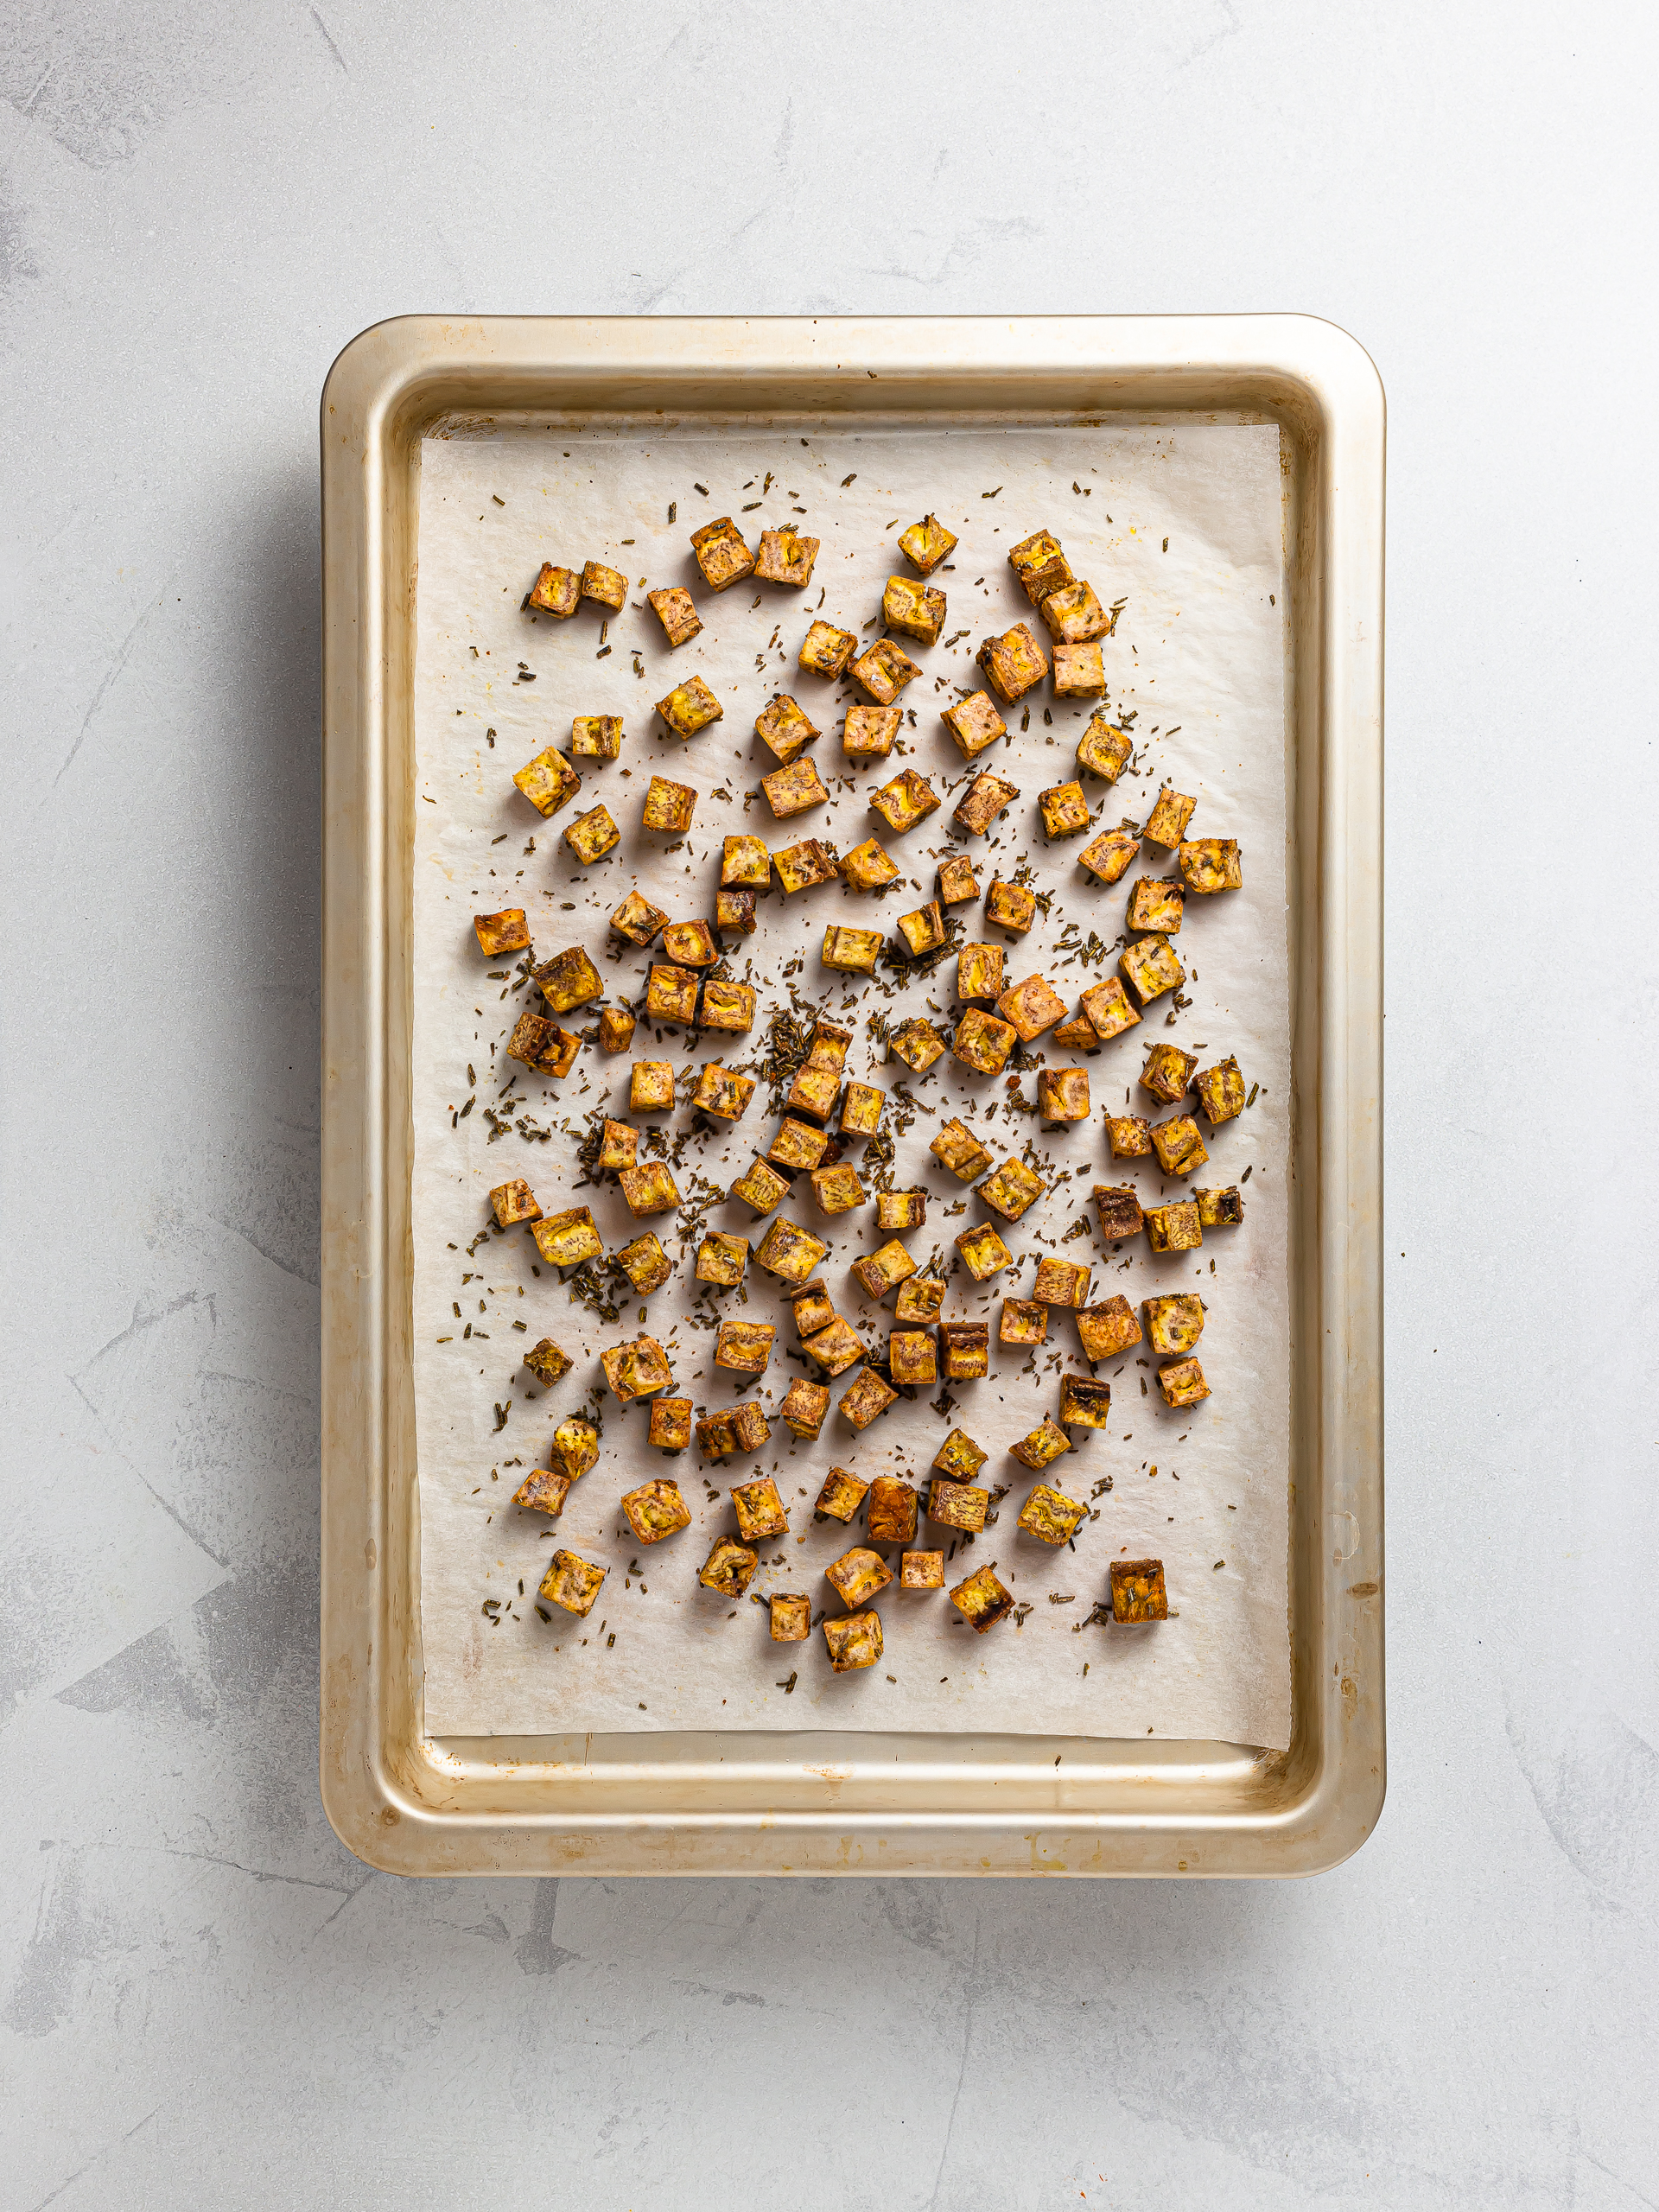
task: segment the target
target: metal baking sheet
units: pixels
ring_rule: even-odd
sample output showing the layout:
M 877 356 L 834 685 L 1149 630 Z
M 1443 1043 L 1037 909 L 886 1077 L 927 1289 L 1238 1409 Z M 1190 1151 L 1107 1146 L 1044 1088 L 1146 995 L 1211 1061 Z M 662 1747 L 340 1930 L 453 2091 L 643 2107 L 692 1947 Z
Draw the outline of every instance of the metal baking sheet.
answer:
M 1373 1821 L 1382 1788 L 1376 1270 L 1382 400 L 1365 357 L 1331 327 L 1295 319 L 1065 320 L 1023 323 L 398 323 L 364 334 L 335 366 L 324 400 L 329 808 L 326 1316 L 324 1793 L 340 1832 L 367 1858 L 406 1871 L 841 1871 L 1262 1873 L 1309 1871 L 1351 1850 Z M 1292 1047 L 1298 1173 L 1293 1205 L 1292 1742 L 1287 1753 L 1205 1744 L 848 1730 L 439 1740 L 423 1727 L 410 1334 L 410 884 L 415 458 L 422 433 L 444 415 L 550 414 L 574 425 L 650 410 L 710 436 L 786 416 L 874 422 L 878 411 L 945 425 L 995 412 L 1010 423 L 1116 423 L 1252 414 L 1280 426 L 1289 467 Z

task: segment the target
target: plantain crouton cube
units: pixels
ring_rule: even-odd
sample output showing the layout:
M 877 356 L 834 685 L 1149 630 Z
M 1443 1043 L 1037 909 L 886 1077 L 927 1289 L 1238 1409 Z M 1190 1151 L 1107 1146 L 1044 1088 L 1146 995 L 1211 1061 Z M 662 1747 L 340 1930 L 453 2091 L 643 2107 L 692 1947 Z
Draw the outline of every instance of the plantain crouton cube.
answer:
M 1202 1242 L 1202 1228 L 1198 1205 L 1187 1200 L 1146 1210 L 1145 1220 L 1149 1243 L 1154 1252 L 1161 1255 L 1200 1248 Z
M 656 711 L 673 735 L 688 741 L 707 726 L 723 717 L 723 709 L 702 677 L 694 674 L 657 703 Z
M 605 1052 L 614 1054 L 627 1050 L 632 1043 L 636 1027 L 636 1020 L 632 1011 L 626 1007 L 607 1007 L 601 1010 L 600 1020 L 600 1044 Z
M 1010 550 L 1007 559 L 1033 606 L 1039 606 L 1050 594 L 1071 583 L 1074 579 L 1058 542 L 1047 530 L 1039 530 Z
M 1143 1339 L 1140 1325 L 1127 1299 L 1120 1294 L 1110 1297 L 1099 1305 L 1077 1310 L 1076 1318 L 1079 1341 L 1084 1357 L 1092 1365 L 1116 1357 Z
M 1160 789 L 1155 805 L 1144 827 L 1143 835 L 1150 841 L 1172 848 L 1178 848 L 1185 837 L 1186 829 L 1197 803 L 1195 797 L 1183 795 L 1166 785 Z
M 986 897 L 986 922 L 1019 936 L 1029 932 L 1037 912 L 1035 894 L 1026 887 L 994 879 Z
M 572 1484 L 569 1478 L 562 1472 L 543 1469 L 532 1471 L 513 1494 L 512 1502 L 515 1505 L 556 1517 L 562 1513 Z
M 865 1497 L 869 1485 L 846 1469 L 831 1466 L 815 1505 L 815 1512 L 849 1524 L 852 1521 Z
M 1162 1367 L 1158 1375 L 1159 1385 L 1167 1404 L 1173 1408 L 1181 1408 L 1198 1403 L 1211 1395 L 1199 1363 L 1196 1357 L 1188 1357 Z
M 879 1475 L 872 1480 L 867 1500 L 867 1528 L 871 1545 L 904 1544 L 914 1540 L 917 1526 L 918 1496 L 914 1487 L 895 1478 Z
M 1238 842 L 1229 839 L 1209 839 L 1179 843 L 1177 851 L 1177 864 L 1187 889 L 1196 893 L 1207 894 L 1243 887 Z
M 1007 726 L 988 692 L 980 691 L 961 699 L 940 715 L 963 758 L 970 760 L 1007 734 Z
M 637 1132 L 628 1124 L 616 1122 L 606 1118 L 603 1124 L 601 1146 L 597 1157 L 597 1164 L 601 1170 L 615 1173 L 635 1165 L 637 1154 Z
M 531 1222 L 540 1218 L 542 1211 L 527 1181 L 521 1179 L 512 1180 L 491 1190 L 489 1198 L 498 1225 L 504 1229 L 522 1222 Z
M 1168 1619 L 1168 1612 L 1163 1564 L 1159 1559 L 1112 1560 L 1109 1569 L 1109 1586 L 1112 1617 L 1115 1624 L 1134 1624 Z
M 903 1192 L 881 1192 L 877 1194 L 877 1227 L 879 1230 L 913 1230 L 925 1224 L 926 1193 L 918 1189 Z
M 840 865 L 842 876 L 849 885 L 860 891 L 876 891 L 899 879 L 901 871 L 874 836 L 859 844 L 842 856 Z
M 1185 971 L 1166 938 L 1157 935 L 1135 940 L 1119 957 L 1118 966 L 1135 1001 L 1143 1008 L 1170 989 L 1176 989 L 1185 981 Z
M 899 918 L 898 928 L 912 957 L 920 957 L 944 946 L 946 942 L 945 923 L 939 904 L 935 901 Z
M 855 1262 L 852 1270 L 868 1296 L 879 1301 L 891 1290 L 918 1271 L 917 1262 L 898 1239 L 892 1239 L 872 1254 Z
M 635 1218 L 676 1210 L 680 1203 L 680 1195 L 667 1166 L 660 1161 L 652 1161 L 620 1171 L 618 1180 L 625 1199 Z
M 1096 713 L 1091 719 L 1076 750 L 1078 767 L 1110 783 L 1116 782 L 1133 754 L 1133 742 L 1128 733 L 1109 723 L 1102 714 Z
M 991 1493 L 975 1484 L 936 1476 L 930 1486 L 927 1512 L 929 1520 L 968 1534 L 980 1535 L 985 1528 Z
M 1045 1305 L 1081 1309 L 1088 1301 L 1092 1274 L 1091 1267 L 1067 1262 L 1046 1255 L 1039 1260 L 1032 1293 L 1034 1300 Z
M 892 576 L 885 585 L 880 617 L 887 628 L 915 638 L 928 645 L 937 645 L 946 617 L 947 601 L 944 592 L 902 576 Z
M 1214 1128 L 1242 1114 L 1246 1103 L 1245 1086 L 1236 1058 L 1231 1057 L 1197 1074 L 1192 1086 L 1198 1094 L 1200 1108 Z
M 512 776 L 514 784 L 542 816 L 549 817 L 560 811 L 581 789 L 581 778 L 557 750 L 549 747 Z
M 1154 931 L 1169 937 L 1180 931 L 1183 917 L 1184 889 L 1178 880 L 1141 877 L 1133 885 L 1127 911 L 1128 929 Z
M 613 613 L 620 612 L 626 605 L 628 587 L 626 577 L 614 569 L 596 562 L 589 561 L 584 564 L 580 581 L 580 596 L 606 607 Z
M 598 1431 L 589 1421 L 574 1416 L 557 1424 L 549 1447 L 549 1459 L 553 1467 L 574 1483 L 597 1462 L 599 1446 Z
M 1076 645 L 1109 635 L 1115 624 L 1089 583 L 1079 579 L 1046 594 L 1039 606 L 1041 617 L 1056 645 Z
M 1027 624 L 1017 624 L 1001 635 L 984 639 L 976 657 L 993 691 L 1004 704 L 1012 705 L 1047 676 L 1050 664 L 1038 639 Z
M 1020 1514 L 1017 1524 L 1020 1529 L 1051 1545 L 1058 1546 L 1071 1539 L 1089 1516 L 1087 1505 L 1070 1498 L 1046 1484 L 1034 1484 Z
M 734 1484 L 730 1495 L 742 1541 L 750 1544 L 788 1533 L 788 1517 L 774 1479 L 764 1476 L 745 1484 Z
M 697 1577 L 699 1584 L 729 1599 L 742 1597 L 759 1565 L 757 1552 L 726 1536 L 717 1540 Z
M 688 1398 L 658 1397 L 651 1401 L 646 1442 L 652 1447 L 672 1452 L 683 1452 L 690 1446 L 692 1434 L 693 1402 Z
M 644 949 L 652 944 L 668 917 L 635 892 L 631 892 L 610 918 L 610 929 Z
M 675 1102 L 675 1076 L 671 1064 L 641 1060 L 632 1065 L 630 1087 L 630 1110 L 636 1113 L 665 1112 L 671 1109 Z
M 789 1282 L 804 1283 L 828 1252 L 828 1245 L 792 1223 L 780 1219 L 774 1222 L 755 1255 L 755 1263 Z
M 603 995 L 604 985 L 586 951 L 579 948 L 571 948 L 531 970 L 547 1003 L 557 1013 L 568 1013 Z
M 770 582 L 801 589 L 809 585 L 821 540 L 786 528 L 762 532 L 753 572 L 756 581 Z
M 855 1611 L 893 1580 L 891 1569 L 878 1553 L 864 1546 L 855 1546 L 825 1569 L 825 1576 L 849 1611 Z
M 944 1555 L 942 1550 L 906 1550 L 901 1553 L 899 1586 L 901 1590 L 925 1590 L 942 1589 L 944 1586 Z
M 1110 1383 L 1068 1374 L 1062 1376 L 1060 1404 L 1058 1419 L 1062 1426 L 1103 1429 L 1109 1426 L 1111 1401 Z
M 890 707 L 906 686 L 922 672 L 920 668 L 893 639 L 883 637 L 852 661 L 849 672 L 871 700 L 880 705 Z
M 944 1042 L 925 1017 L 914 1017 L 889 1035 L 887 1045 L 889 1058 L 896 1058 L 918 1074 L 925 1072 L 945 1051 Z
M 568 1268 L 601 1255 L 604 1248 L 596 1230 L 591 1210 L 584 1205 L 550 1216 L 532 1225 L 531 1234 L 542 1258 L 551 1265 Z
M 1077 1122 L 1088 1119 L 1091 1109 L 1089 1077 L 1086 1070 L 1074 1068 L 1054 1070 L 1042 1069 L 1038 1075 L 1038 1109 L 1040 1118 L 1048 1122 Z
M 950 1050 L 955 1059 L 985 1074 L 1001 1073 L 1019 1037 L 1012 1024 L 971 1007 L 958 1022 Z
M 715 1461 L 741 1453 L 753 1453 L 768 1440 L 771 1428 L 760 1406 L 751 1402 L 722 1410 L 696 1423 L 696 1433 L 700 1452 L 706 1461 Z
M 591 1611 L 608 1570 L 566 1550 L 556 1550 L 549 1567 L 539 1586 L 538 1595 L 575 1616 L 584 1617 Z
M 868 1196 L 854 1166 L 849 1161 L 812 1170 L 810 1178 L 815 1201 L 820 1211 L 832 1217 L 866 1203 Z
M 1101 645 L 1096 642 L 1054 645 L 1052 667 L 1054 695 L 1058 698 L 1096 698 L 1103 696 L 1107 687 Z
M 614 849 L 620 842 L 620 832 L 607 808 L 601 803 L 587 813 L 575 818 L 563 832 L 563 841 L 584 865 L 590 865 Z
M 883 1655 L 883 1639 L 880 1616 L 873 1610 L 864 1610 L 837 1618 L 826 1619 L 822 1624 L 826 1649 L 833 1669 L 837 1672 L 854 1671 L 874 1667 Z
M 890 754 L 902 723 L 902 710 L 896 707 L 859 705 L 849 706 L 843 724 L 842 749 L 844 757 L 854 761 L 884 759 Z
M 680 836 L 690 830 L 697 796 L 695 789 L 661 777 L 652 776 L 642 809 L 642 825 L 645 830 Z
M 1014 1609 L 1013 1596 L 1000 1581 L 992 1568 L 988 1566 L 979 1568 L 949 1592 L 950 1600 L 977 1632 L 985 1633 L 1000 1622 Z
M 656 1544 L 691 1524 L 692 1516 L 676 1481 L 654 1478 L 621 1497 L 620 1503 L 637 1541 L 642 1545 Z
M 841 677 L 858 645 L 856 633 L 816 619 L 811 624 L 799 650 L 798 664 L 803 670 L 830 678 Z
M 1079 784 L 1074 781 L 1049 788 L 1038 794 L 1046 834 L 1050 837 L 1076 835 L 1090 826 L 1090 807 Z
M 734 1287 L 741 1284 L 747 1271 L 750 1250 L 749 1240 L 723 1232 L 711 1231 L 706 1235 L 698 1248 L 695 1270 L 696 1280 L 723 1287 Z
M 1003 1300 L 998 1332 L 999 1342 L 1007 1345 L 1034 1345 L 1045 1343 L 1046 1338 L 1048 1314 L 1046 1306 L 1032 1300 L 1013 1299 Z
M 1077 864 L 1096 876 L 1102 883 L 1109 886 L 1117 883 L 1140 852 L 1140 840 L 1132 827 L 1122 826 L 1101 834 L 1078 852 Z
M 728 1319 L 721 1321 L 717 1333 L 714 1364 L 732 1372 L 758 1375 L 766 1371 L 776 1335 L 775 1325 Z
M 996 1013 L 1013 1027 L 1022 1043 L 1030 1044 L 1065 1017 L 1065 1002 L 1039 974 L 1005 990 L 996 1001 Z
M 1001 948 L 985 943 L 964 943 L 959 947 L 957 958 L 956 997 L 963 1002 L 993 1001 L 1000 996 L 1004 987 L 1004 955 Z
M 899 1284 L 894 1303 L 894 1319 L 899 1323 L 906 1325 L 930 1324 L 936 1321 L 943 1303 L 945 1285 L 939 1280 L 919 1274 L 907 1278 Z
M 478 914 L 474 917 L 474 925 L 480 949 L 486 957 L 499 957 L 530 947 L 531 940 L 524 909 L 511 909 L 493 914 Z
M 882 945 L 882 933 L 878 931 L 866 931 L 831 925 L 826 929 L 820 952 L 822 965 L 835 971 L 860 974 L 873 974 Z
M 810 1598 L 803 1594 L 776 1592 L 769 1597 L 769 1621 L 771 1639 L 775 1642 L 788 1643 L 805 1641 L 810 1636 L 811 1605 Z
M 815 1024 L 806 1064 L 809 1068 L 824 1068 L 838 1071 L 843 1068 L 853 1038 L 853 1032 L 847 1027 L 820 1019 Z
M 788 818 L 826 803 L 830 795 L 812 760 L 802 758 L 761 778 L 761 787 L 775 819 Z
M 647 972 L 646 1018 L 670 1023 L 692 1024 L 696 1016 L 699 980 L 696 972 L 673 964 L 653 963 Z
M 1013 1264 L 1013 1256 L 997 1230 L 990 1224 L 985 1223 L 961 1234 L 953 1241 L 975 1281 L 985 1281 L 1002 1269 Z
M 925 1331 L 895 1331 L 890 1333 L 888 1343 L 889 1372 L 895 1387 L 915 1387 L 931 1384 L 938 1380 L 936 1349 L 932 1334 Z
M 1088 1052 L 1097 1050 L 1103 1041 L 1085 1011 L 1081 1010 L 1053 1032 L 1054 1044 L 1065 1049 Z
M 1193 1352 L 1204 1330 L 1205 1310 L 1202 1298 L 1191 1293 L 1150 1298 L 1143 1301 L 1147 1339 L 1154 1352 L 1163 1357 L 1183 1357 Z
M 1109 1242 L 1120 1241 L 1140 1234 L 1144 1227 L 1144 1216 L 1134 1185 L 1114 1186 L 1095 1185 L 1092 1192 L 1102 1236 Z
M 624 733 L 622 718 L 617 716 L 575 716 L 572 724 L 571 754 L 573 758 L 611 760 L 620 757 Z
M 644 1232 L 619 1250 L 615 1256 L 635 1292 L 642 1298 L 648 1296 L 670 1279 L 671 1268 L 664 1248 L 654 1232 Z
M 964 1484 L 970 1483 L 989 1456 L 963 1430 L 957 1428 L 950 1432 L 931 1463 L 932 1469 L 953 1482 Z
M 543 563 L 524 604 L 529 611 L 549 613 L 557 619 L 567 619 L 575 612 L 581 596 L 581 576 L 571 569 Z
M 931 513 L 906 529 L 897 541 L 899 550 L 922 575 L 931 575 L 948 557 L 958 542 L 957 537 Z
M 806 840 L 773 854 L 773 862 L 784 895 L 836 880 L 838 867 L 833 850 L 817 840 Z
M 791 696 L 779 693 L 756 719 L 754 730 L 780 764 L 787 766 L 807 747 L 816 741 L 821 733 Z
M 949 1380 L 983 1379 L 988 1375 L 989 1336 L 988 1323 L 941 1323 L 939 1332 L 944 1379 Z
M 838 1070 L 829 1066 L 808 1064 L 797 1073 L 785 1103 L 788 1113 L 809 1116 L 818 1122 L 827 1122 L 834 1112 L 840 1090 Z M 822 1148 L 817 1158 L 799 1164 L 810 1166 L 818 1165 L 823 1156 Z
M 1139 1079 L 1140 1086 L 1167 1105 L 1179 1102 L 1188 1090 L 1198 1059 L 1170 1043 L 1156 1043 L 1151 1047 Z
M 729 516 L 722 516 L 691 533 L 690 540 L 694 556 L 706 583 L 712 591 L 721 592 L 754 571 L 754 557 Z
M 989 770 L 980 772 L 954 810 L 952 820 L 965 835 L 984 835 L 1009 803 L 1019 796 L 1018 787 Z
M 831 1141 L 824 1130 L 785 1116 L 767 1152 L 767 1159 L 773 1164 L 792 1173 L 810 1171 L 821 1163 Z
M 771 884 L 772 858 L 763 840 L 741 834 L 723 838 L 720 884 L 721 888 L 742 888 L 764 891 Z
M 1029 1468 L 1039 1471 L 1071 1447 L 1069 1440 L 1059 1427 L 1046 1417 L 1035 1430 L 1010 1447 L 1011 1455 Z
M 1152 1126 L 1149 1136 L 1163 1172 L 1167 1175 L 1187 1175 L 1204 1164 L 1209 1156 L 1202 1141 L 1196 1121 L 1191 1116 L 1180 1115 Z
M 703 988 L 701 1022 L 703 1028 L 741 1034 L 753 1028 L 758 997 L 754 987 L 724 979 L 710 979 Z
M 1012 1223 L 1020 1220 L 1035 1201 L 1046 1193 L 1046 1185 L 1022 1160 L 1010 1156 L 977 1187 L 976 1195 L 988 1208 Z
M 898 1393 L 873 1370 L 866 1366 L 859 1370 L 838 1402 L 838 1410 L 852 1427 L 861 1432 L 897 1400 Z
M 929 1149 L 962 1182 L 972 1181 L 991 1166 L 992 1156 L 958 1118 L 946 1122 Z
M 759 1217 L 772 1212 L 789 1192 L 789 1181 L 765 1161 L 757 1158 L 746 1175 L 733 1183 L 730 1195 L 741 1200 Z
M 791 1383 L 779 1409 L 781 1418 L 797 1437 L 814 1441 L 818 1437 L 830 1402 L 828 1389 L 800 1377 Z
M 898 777 L 878 791 L 870 800 L 871 810 L 879 813 L 895 831 L 902 833 L 912 828 L 938 808 L 941 802 L 926 779 L 913 770 L 906 769 Z
M 937 874 L 938 905 L 950 906 L 970 901 L 979 897 L 979 887 L 973 862 L 966 856 L 952 856 L 941 861 Z
M 715 923 L 716 929 L 723 932 L 753 933 L 756 927 L 755 894 L 752 890 L 721 890 L 716 891 Z
M 547 1388 L 550 1388 L 569 1370 L 573 1363 L 569 1357 L 549 1338 L 544 1338 L 524 1354 L 524 1363 Z
M 834 1309 L 822 1281 L 814 1281 L 794 1287 L 786 1292 L 798 1335 L 804 1339 L 829 1325 L 835 1318 Z
M 1109 1148 L 1114 1158 L 1150 1157 L 1153 1152 L 1150 1122 L 1144 1117 L 1127 1116 L 1107 1116 L 1106 1120 Z
M 662 623 L 670 647 L 676 647 L 690 640 L 699 634 L 702 626 L 690 593 L 679 586 L 647 592 L 647 601 Z
M 1198 1209 L 1201 1227 L 1207 1228 L 1237 1225 L 1242 1223 L 1243 1209 L 1241 1192 L 1236 1185 L 1223 1189 L 1197 1189 L 1192 1194 Z

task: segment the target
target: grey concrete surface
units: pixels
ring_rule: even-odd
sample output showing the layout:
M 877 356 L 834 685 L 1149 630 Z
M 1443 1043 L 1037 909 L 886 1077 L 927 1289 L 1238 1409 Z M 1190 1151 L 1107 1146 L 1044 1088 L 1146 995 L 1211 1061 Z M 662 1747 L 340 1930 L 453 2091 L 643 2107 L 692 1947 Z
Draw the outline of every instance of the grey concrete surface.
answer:
M 1263 0 L 1001 6 L 372 5 L 369 0 L 9 0 L 0 28 L 0 404 L 4 411 L 6 1534 L 1 1547 L 0 2205 L 13 2212 L 550 2202 L 611 2212 L 858 2198 L 893 2208 L 1631 2208 L 1659 2202 L 1653 2082 L 1659 1848 L 1655 1649 L 1655 941 L 1652 12 L 1629 6 L 1299 6 Z M 1376 1838 L 1338 1872 L 1296 1886 L 404 1883 L 367 1872 L 328 1832 L 315 1785 L 318 934 L 315 397 L 332 356 L 363 325 L 406 309 L 671 311 L 1280 308 L 1329 315 L 1373 350 L 1390 395 L 1390 1801 Z

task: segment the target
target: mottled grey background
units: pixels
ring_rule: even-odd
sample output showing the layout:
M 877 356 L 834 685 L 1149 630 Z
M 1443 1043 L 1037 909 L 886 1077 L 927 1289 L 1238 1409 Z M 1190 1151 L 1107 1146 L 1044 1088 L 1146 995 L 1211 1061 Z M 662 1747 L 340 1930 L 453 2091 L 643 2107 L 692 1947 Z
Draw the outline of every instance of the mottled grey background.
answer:
M 0 2203 L 5 2209 L 481 2205 L 508 2196 L 617 2212 L 802 2202 L 829 2190 L 897 2208 L 1631 2208 L 1659 2202 L 1651 2081 L 1656 1963 L 1655 1257 L 1654 521 L 1652 12 L 1630 6 L 1297 6 L 1256 0 L 1007 6 L 373 5 L 371 0 L 10 0 L 0 14 L 0 388 L 7 783 L 5 1538 L 0 1544 L 4 1880 L 0 1888 Z M 957 311 L 1271 308 L 1327 315 L 1372 348 L 1390 395 L 1390 1800 L 1377 1836 L 1343 1870 L 1304 1886 L 410 1883 L 367 1874 L 327 1831 L 315 1786 L 318 969 L 315 397 L 330 359 L 358 328 L 397 311 Z

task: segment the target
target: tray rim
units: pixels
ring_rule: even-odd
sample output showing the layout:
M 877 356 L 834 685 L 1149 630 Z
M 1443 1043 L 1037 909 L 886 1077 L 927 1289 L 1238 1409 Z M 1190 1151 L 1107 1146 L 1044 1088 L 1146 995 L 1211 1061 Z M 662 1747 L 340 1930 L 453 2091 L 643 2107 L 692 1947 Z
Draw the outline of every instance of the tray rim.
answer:
M 1338 1864 L 1375 1827 L 1385 1793 L 1381 1320 L 1381 928 L 1384 398 L 1375 365 L 1352 337 L 1310 315 L 781 318 L 397 317 L 363 331 L 336 359 L 321 394 L 324 748 L 321 1789 L 327 1815 L 346 1846 L 379 1870 L 408 1873 L 975 1873 L 1212 1878 L 1305 1875 Z M 1297 454 L 1293 737 L 1299 755 L 1294 870 L 1311 863 L 1294 908 L 1319 914 L 1294 955 L 1298 1104 L 1300 1263 L 1296 1435 L 1313 1478 L 1292 1489 L 1294 1745 L 1285 1755 L 1158 1739 L 1130 1758 L 1079 1756 L 1065 1775 L 1036 1763 L 919 1762 L 920 1786 L 901 1777 L 893 1737 L 714 1738 L 703 1760 L 537 1763 L 425 1737 L 418 1713 L 417 1534 L 411 1541 L 412 1427 L 397 1395 L 409 1351 L 397 1290 L 410 1261 L 391 1170 L 407 992 L 389 940 L 398 798 L 391 775 L 413 646 L 413 465 L 423 429 L 454 412 L 884 413 L 940 410 L 943 388 L 965 404 L 1046 416 L 1255 411 L 1281 423 Z M 721 1758 L 722 1740 L 763 1756 Z

